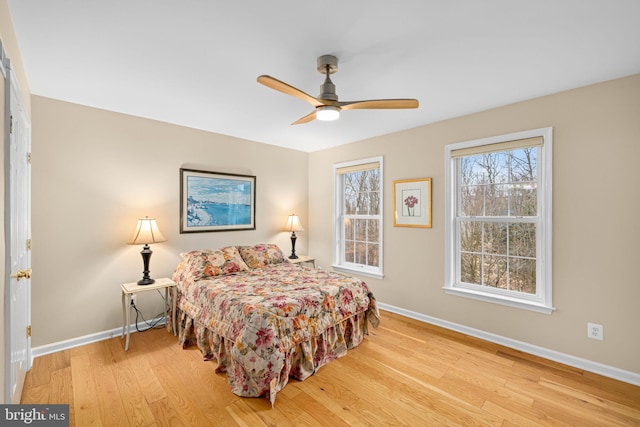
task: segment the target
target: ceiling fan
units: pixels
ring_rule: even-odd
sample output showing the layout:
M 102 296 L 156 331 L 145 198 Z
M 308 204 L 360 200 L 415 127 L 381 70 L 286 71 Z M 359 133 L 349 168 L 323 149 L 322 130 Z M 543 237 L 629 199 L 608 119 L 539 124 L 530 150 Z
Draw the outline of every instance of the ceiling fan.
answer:
M 258 82 L 270 88 L 306 101 L 316 108 L 310 113 L 293 122 L 292 125 L 307 123 L 315 119 L 326 121 L 339 119 L 340 111 L 344 110 L 365 109 L 403 109 L 418 108 L 419 102 L 415 99 L 386 99 L 339 102 L 335 87 L 329 76 L 338 71 L 338 58 L 332 55 L 324 55 L 317 58 L 317 71 L 326 76 L 324 82 L 320 87 L 321 92 L 318 97 L 314 97 L 286 83 L 267 75 L 262 75 L 257 78 Z

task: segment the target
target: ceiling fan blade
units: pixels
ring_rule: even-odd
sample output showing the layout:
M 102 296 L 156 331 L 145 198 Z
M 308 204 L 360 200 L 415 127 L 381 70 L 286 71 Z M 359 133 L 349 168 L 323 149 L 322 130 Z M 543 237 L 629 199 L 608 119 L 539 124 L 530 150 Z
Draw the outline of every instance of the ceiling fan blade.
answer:
M 316 112 L 315 110 L 313 111 L 307 115 L 304 116 L 291 124 L 292 125 L 302 124 L 307 123 L 316 119 Z
M 339 102 L 338 105 L 342 110 L 365 109 L 405 109 L 416 108 L 420 105 L 417 99 L 382 99 L 380 100 L 370 100 L 346 102 Z
M 315 107 L 319 106 L 324 105 L 323 102 L 312 96 L 290 85 L 272 77 L 267 75 L 262 75 L 257 78 L 258 82 L 272 89 L 276 90 L 285 94 L 293 96 L 308 102 Z

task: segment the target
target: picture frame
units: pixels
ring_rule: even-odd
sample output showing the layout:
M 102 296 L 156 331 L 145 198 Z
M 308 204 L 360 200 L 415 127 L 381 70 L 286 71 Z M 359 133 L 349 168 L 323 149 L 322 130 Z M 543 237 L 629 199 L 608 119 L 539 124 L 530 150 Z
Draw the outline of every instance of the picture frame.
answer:
M 394 227 L 405 227 L 428 228 L 432 228 L 432 182 L 431 178 L 420 178 L 416 179 L 394 180 L 393 185 L 394 217 Z
M 223 231 L 252 230 L 256 228 L 255 222 L 256 176 L 214 172 L 180 168 L 180 233 L 210 232 Z

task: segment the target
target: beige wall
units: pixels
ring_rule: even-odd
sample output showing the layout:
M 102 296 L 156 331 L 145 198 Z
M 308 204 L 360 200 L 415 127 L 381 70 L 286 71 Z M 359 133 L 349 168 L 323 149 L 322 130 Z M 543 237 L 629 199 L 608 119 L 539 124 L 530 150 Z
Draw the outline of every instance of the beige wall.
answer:
M 304 226 L 307 222 L 308 153 L 292 150 L 44 98 L 32 96 L 33 261 L 32 302 L 33 347 L 120 327 L 122 323 L 120 284 L 142 278 L 141 246 L 126 245 L 139 216 L 155 217 L 168 242 L 152 245 L 151 277 L 170 276 L 179 261 L 179 253 L 192 249 L 264 242 L 277 242 L 285 253 L 290 249 L 290 234 L 281 231 L 289 213 L 294 212 L 300 215 Z M 256 230 L 185 234 L 179 234 L 179 168 L 186 167 L 256 176 Z M 150 319 L 162 311 L 158 294 L 149 292 L 137 297 L 146 317 Z M 308 237 L 300 232 L 296 250 L 306 254 Z
M 310 154 L 309 178 L 310 188 L 309 202 L 311 243 L 309 252 L 318 257 L 320 265 L 330 266 L 332 250 L 332 163 L 380 155 L 384 156 L 385 221 L 384 232 L 384 280 L 365 278 L 380 302 L 640 374 L 640 276 L 636 267 L 640 258 L 640 166 L 640 74 L 630 77 L 574 90 Z M 554 137 L 553 198 L 553 302 L 558 311 L 546 315 L 445 294 L 443 290 L 444 270 L 444 144 L 551 126 Z M 392 226 L 392 180 L 433 177 L 433 229 L 396 228 Z M 604 341 L 588 340 L 586 334 L 588 321 L 604 324 Z M 426 100 L 421 108 L 431 108 Z

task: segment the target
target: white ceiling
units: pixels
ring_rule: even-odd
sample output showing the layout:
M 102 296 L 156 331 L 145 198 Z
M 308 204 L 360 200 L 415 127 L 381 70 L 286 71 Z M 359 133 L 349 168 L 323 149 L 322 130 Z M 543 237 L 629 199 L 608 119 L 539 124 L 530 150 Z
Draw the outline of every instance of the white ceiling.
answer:
M 376 0 L 324 0 L 315 2 L 296 0 L 243 1 L 223 0 L 7 0 L 31 90 L 33 94 L 306 151 L 314 151 L 610 79 L 640 73 L 640 0 L 401 0 L 396 2 Z M 256 77 L 266 73 L 317 97 L 323 78 L 316 70 L 316 57 L 331 53 L 339 58 L 339 72 L 332 77 L 341 101 L 386 98 L 418 98 L 421 107 L 415 110 L 346 110 L 338 122 L 313 122 L 292 127 L 290 123 L 312 111 L 310 104 L 257 84 Z

